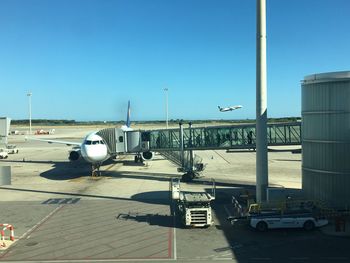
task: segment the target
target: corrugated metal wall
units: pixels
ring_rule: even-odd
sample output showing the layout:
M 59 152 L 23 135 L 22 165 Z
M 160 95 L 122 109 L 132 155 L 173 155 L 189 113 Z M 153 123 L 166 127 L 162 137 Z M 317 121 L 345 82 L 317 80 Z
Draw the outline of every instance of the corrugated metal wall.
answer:
M 350 207 L 350 72 L 335 72 L 306 76 L 302 84 L 302 186 L 304 191 L 308 198 L 325 201 L 330 205 L 340 208 Z

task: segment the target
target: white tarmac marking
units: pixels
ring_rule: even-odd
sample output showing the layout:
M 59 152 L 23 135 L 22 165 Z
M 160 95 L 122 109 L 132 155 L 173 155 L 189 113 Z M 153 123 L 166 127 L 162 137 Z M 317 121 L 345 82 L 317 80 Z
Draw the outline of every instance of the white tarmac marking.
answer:
M 30 233 L 41 224 L 51 216 L 59 209 L 63 206 L 61 205 L 60 205 L 41 220 L 31 228 L 27 231 L 20 237 L 18 238 L 20 239 L 24 238 L 26 235 Z M 27 235 L 29 236 L 25 239 L 29 239 L 30 237 L 30 235 Z
M 177 251 L 176 236 L 176 228 L 174 224 L 174 231 L 173 233 L 174 237 L 174 241 L 173 239 L 174 243 L 173 249 L 174 251 L 174 260 L 177 260 Z
M 58 260 L 41 260 L 37 262 L 44 263 L 49 263 L 68 262 L 112 262 L 147 262 L 166 261 L 173 261 L 173 259 L 92 259 L 72 260 L 62 260 L 56 259 Z M 24 263 L 32 263 L 35 261 L 14 261 L 10 260 L 12 261 L 0 261 L 3 263 L 13 263 L 17 262 Z
M 235 258 L 220 257 L 216 257 L 216 255 L 212 255 L 210 256 L 204 257 L 188 258 L 183 258 L 179 259 L 182 260 L 186 262 L 199 261 L 207 260 L 214 261 L 231 261 Z
M 309 260 L 309 258 L 307 257 L 291 257 L 290 260 Z
M 228 253 L 220 255 L 221 257 L 230 256 L 233 254 L 231 253 Z
M 176 235 L 176 212 L 174 208 L 173 217 L 173 228 L 174 226 L 173 235 L 173 243 L 174 241 L 173 249 L 174 259 L 172 260 L 177 260 L 177 250 Z M 173 206 L 171 207 L 174 207 L 174 200 L 171 202 L 173 202 Z
M 345 261 L 349 262 L 349 258 L 347 257 L 324 257 L 331 262 L 334 261 Z
M 220 154 L 215 150 L 212 150 L 225 161 L 229 164 L 231 163 Z
M 174 224 L 174 249 L 173 247 L 174 251 L 174 260 L 177 260 L 177 256 L 176 249 L 177 251 L 176 244 L 176 228 Z

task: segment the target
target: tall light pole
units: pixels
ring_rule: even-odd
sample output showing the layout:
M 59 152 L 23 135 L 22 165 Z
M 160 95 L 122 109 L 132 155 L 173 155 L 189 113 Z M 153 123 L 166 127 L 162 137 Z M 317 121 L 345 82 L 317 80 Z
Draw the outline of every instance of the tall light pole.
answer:
M 30 136 L 32 134 L 31 115 L 31 98 L 32 94 L 30 91 L 29 93 L 27 93 L 28 98 L 29 96 L 29 132 Z
M 256 61 L 256 194 L 257 202 L 260 203 L 266 200 L 266 192 L 268 185 L 268 163 L 267 140 L 267 85 L 266 62 L 266 0 L 257 0 L 257 18 Z
M 168 130 L 168 88 L 164 88 L 165 94 L 166 106 L 165 104 L 166 108 L 166 127 Z

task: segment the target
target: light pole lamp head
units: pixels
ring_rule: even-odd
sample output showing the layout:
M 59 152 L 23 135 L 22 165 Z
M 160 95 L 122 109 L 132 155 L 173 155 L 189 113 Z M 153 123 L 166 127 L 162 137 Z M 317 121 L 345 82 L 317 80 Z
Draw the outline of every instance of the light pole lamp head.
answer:
M 32 93 L 30 92 L 26 94 L 28 95 L 26 96 L 32 96 Z

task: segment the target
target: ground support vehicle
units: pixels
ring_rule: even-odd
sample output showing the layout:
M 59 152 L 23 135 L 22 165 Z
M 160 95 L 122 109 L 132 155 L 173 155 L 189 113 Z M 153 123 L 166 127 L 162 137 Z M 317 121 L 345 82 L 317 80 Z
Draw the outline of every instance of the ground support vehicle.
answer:
M 214 199 L 211 195 L 207 193 L 185 192 L 180 192 L 180 198 L 177 202 L 177 207 L 178 213 L 181 217 L 181 220 L 184 225 L 190 227 L 205 227 L 209 226 L 213 224 L 212 212 L 210 202 Z
M 294 212 L 280 213 L 272 212 L 274 213 L 262 213 L 250 216 L 249 221 L 249 225 L 254 228 L 261 232 L 265 231 L 269 229 L 286 228 L 303 228 L 308 231 L 312 230 L 316 227 L 320 227 L 324 226 L 328 224 L 328 220 L 324 218 L 318 218 L 309 212 L 303 211 L 292 211 Z
M 267 203 L 262 205 L 251 203 L 248 208 L 244 204 L 240 204 L 237 199 L 233 197 L 232 201 L 235 214 L 235 216 L 231 216 L 227 218 L 231 223 L 232 225 L 237 224 L 246 224 L 262 232 L 269 229 L 286 228 L 303 228 L 306 230 L 311 230 L 317 227 L 320 227 L 328 224 L 328 216 L 318 207 L 317 207 L 315 202 L 307 201 L 291 201 L 280 203 Z
M 50 129 L 49 131 L 41 129 L 38 130 L 34 132 L 36 133 L 33 134 L 38 135 L 46 135 L 53 134 L 55 133 L 55 129 Z
M 174 206 L 176 210 L 176 214 L 180 217 L 182 222 L 184 226 L 189 227 L 206 227 L 210 226 L 214 223 L 213 221 L 211 205 L 211 201 L 215 200 L 215 183 L 213 180 L 212 194 L 205 192 L 196 192 L 182 191 L 180 188 L 180 181 L 172 179 L 170 183 L 170 187 L 169 191 L 171 194 L 171 198 L 174 202 Z
M 7 153 L 10 154 L 17 154 L 19 151 L 16 145 L 7 145 L 6 148 Z
M 0 159 L 7 159 L 8 158 L 8 154 L 7 151 L 3 150 L 5 149 L 0 149 Z
M 247 224 L 253 228 L 261 232 L 267 231 L 269 229 L 294 228 L 303 228 L 308 231 L 312 230 L 315 228 L 324 226 L 328 224 L 328 220 L 324 217 L 320 218 L 307 211 L 298 211 L 279 213 L 281 212 L 266 212 L 262 211 L 261 213 L 240 217 L 228 217 L 232 225 L 237 224 Z

